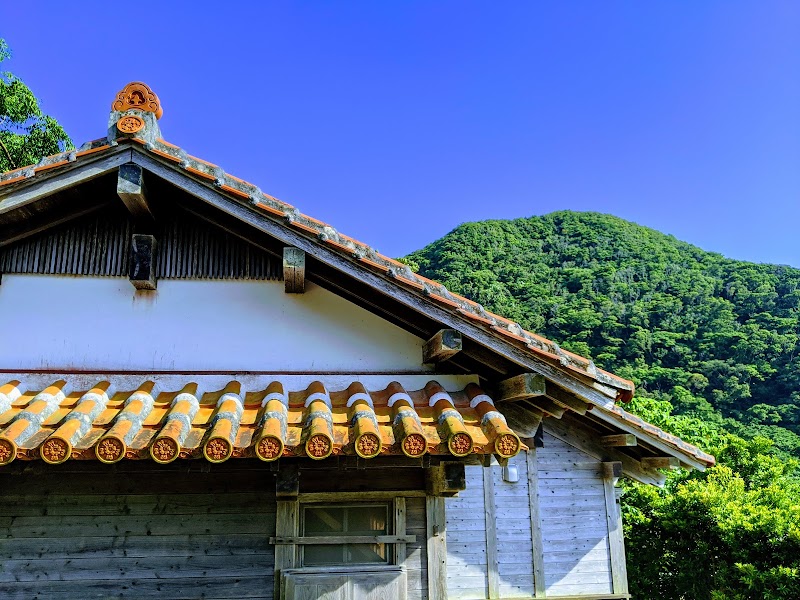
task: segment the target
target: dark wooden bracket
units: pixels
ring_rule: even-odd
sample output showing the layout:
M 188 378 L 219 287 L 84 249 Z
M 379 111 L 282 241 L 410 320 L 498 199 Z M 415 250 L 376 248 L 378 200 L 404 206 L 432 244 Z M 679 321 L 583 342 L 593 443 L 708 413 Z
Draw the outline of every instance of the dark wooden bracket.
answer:
M 458 492 L 466 489 L 465 464 L 458 462 L 443 462 L 440 465 L 427 469 L 426 478 L 426 490 L 430 495 L 439 496 L 455 496 Z
M 283 248 L 283 262 L 285 293 L 304 293 L 305 289 L 305 252 L 299 248 L 289 247 Z
M 423 362 L 428 364 L 441 362 L 449 359 L 463 349 L 461 333 L 452 329 L 444 329 L 439 331 L 423 345 Z
M 156 237 L 146 234 L 133 234 L 131 242 L 129 270 L 129 277 L 132 285 L 139 290 L 156 290 Z
M 300 473 L 298 465 L 281 465 L 281 469 L 277 471 L 276 478 L 276 497 L 279 499 L 296 498 L 299 493 L 299 479 Z
M 120 166 L 118 174 L 117 193 L 131 214 L 137 218 L 154 219 L 153 212 L 147 198 L 147 194 L 142 167 L 133 163 L 128 163 Z

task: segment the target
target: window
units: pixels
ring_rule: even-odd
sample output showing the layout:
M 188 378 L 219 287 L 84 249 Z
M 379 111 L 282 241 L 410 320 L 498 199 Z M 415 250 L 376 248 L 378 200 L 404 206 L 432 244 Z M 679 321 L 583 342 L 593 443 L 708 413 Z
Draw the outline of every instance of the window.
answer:
M 373 504 L 331 505 L 307 505 L 302 507 L 301 535 L 305 537 L 327 537 L 336 542 L 328 544 L 308 544 L 302 546 L 302 566 L 312 566 L 387 563 L 391 563 L 392 548 L 390 544 L 363 541 L 364 537 L 385 536 L 391 534 L 389 503 Z M 358 543 L 347 543 L 347 537 L 361 537 Z

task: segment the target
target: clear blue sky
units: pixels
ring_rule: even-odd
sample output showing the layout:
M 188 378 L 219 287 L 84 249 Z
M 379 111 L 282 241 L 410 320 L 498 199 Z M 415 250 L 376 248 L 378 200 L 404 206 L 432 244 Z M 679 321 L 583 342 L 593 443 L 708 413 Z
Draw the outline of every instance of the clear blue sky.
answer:
M 3 65 L 25 81 L 78 143 L 104 135 L 110 102 L 128 80 L 145 80 L 163 100 L 163 137 L 390 255 L 401 255 L 425 245 L 465 221 L 529 216 L 564 209 L 610 213 L 666 232 L 709 250 L 752 261 L 800 264 L 800 1 L 500 2 L 437 1 L 229 2 L 1 2 L 0 35 L 10 43 L 15 57 Z

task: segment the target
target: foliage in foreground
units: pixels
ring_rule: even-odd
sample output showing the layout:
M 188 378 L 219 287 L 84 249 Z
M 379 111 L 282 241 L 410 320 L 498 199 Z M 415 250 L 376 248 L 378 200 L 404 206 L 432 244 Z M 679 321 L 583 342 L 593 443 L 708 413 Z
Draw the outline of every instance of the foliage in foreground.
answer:
M 670 473 L 664 490 L 629 483 L 623 501 L 630 587 L 636 600 L 795 600 L 800 597 L 800 488 L 797 460 L 800 448 L 800 269 L 730 260 L 649 229 L 610 216 L 591 213 L 558 212 L 540 217 L 466 224 L 404 260 L 422 273 L 576 352 L 593 358 L 599 365 L 637 382 L 637 397 L 626 409 L 716 455 L 719 464 L 703 473 Z
M 54 154 L 72 147 L 72 142 L 63 129 L 55 119 L 42 113 L 38 101 L 31 90 L 18 78 L 9 72 L 0 72 L 0 172 L 37 163 L 42 157 Z M 10 58 L 11 53 L 5 41 L 0 38 L 0 62 Z

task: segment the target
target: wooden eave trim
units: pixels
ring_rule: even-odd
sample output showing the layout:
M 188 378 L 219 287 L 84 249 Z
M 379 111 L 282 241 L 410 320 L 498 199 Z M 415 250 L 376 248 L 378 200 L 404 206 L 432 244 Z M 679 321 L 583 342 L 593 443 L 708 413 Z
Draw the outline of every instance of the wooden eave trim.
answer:
M 195 180 L 177 169 L 170 163 L 162 162 L 143 150 L 134 147 L 132 162 L 137 164 L 179 187 L 191 195 L 242 221 L 285 244 L 305 250 L 310 256 L 366 284 L 377 292 L 390 296 L 399 302 L 422 313 L 446 327 L 456 329 L 466 336 L 526 369 L 539 373 L 586 401 L 599 406 L 614 406 L 614 399 L 543 361 L 532 356 L 516 344 L 500 339 L 495 335 L 478 327 L 457 313 L 437 306 L 436 296 L 421 297 L 406 288 L 375 273 L 358 260 L 343 256 L 316 239 L 312 239 L 264 214 L 258 212 L 248 203 L 237 202 L 214 189 Z
M 591 411 L 591 417 L 596 419 L 607 425 L 613 426 L 625 433 L 629 433 L 634 435 L 640 440 L 658 450 L 659 452 L 679 459 L 682 466 L 694 468 L 703 471 L 710 466 L 705 462 L 701 461 L 693 455 L 683 451 L 679 448 L 663 441 L 658 437 L 649 433 L 645 429 L 641 429 L 626 422 L 613 413 L 608 412 L 601 407 L 596 410 Z
M 121 165 L 132 161 L 134 153 L 132 147 L 120 145 L 114 148 L 109 148 L 93 156 L 77 158 L 73 167 L 65 169 L 59 172 L 47 173 L 30 178 L 30 183 L 16 188 L 4 198 L 0 198 L 0 222 L 3 215 L 29 205 L 41 199 L 74 186 L 94 179 L 112 171 Z

